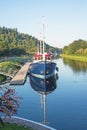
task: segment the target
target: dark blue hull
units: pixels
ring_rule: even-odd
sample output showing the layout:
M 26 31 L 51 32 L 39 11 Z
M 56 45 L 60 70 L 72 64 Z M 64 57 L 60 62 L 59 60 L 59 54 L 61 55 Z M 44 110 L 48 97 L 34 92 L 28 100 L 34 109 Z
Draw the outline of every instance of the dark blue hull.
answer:
M 52 62 L 45 61 L 41 61 L 41 62 L 32 63 L 30 66 L 30 75 L 40 78 L 44 79 L 47 78 L 48 78 L 54 75 L 56 68 L 56 63 Z

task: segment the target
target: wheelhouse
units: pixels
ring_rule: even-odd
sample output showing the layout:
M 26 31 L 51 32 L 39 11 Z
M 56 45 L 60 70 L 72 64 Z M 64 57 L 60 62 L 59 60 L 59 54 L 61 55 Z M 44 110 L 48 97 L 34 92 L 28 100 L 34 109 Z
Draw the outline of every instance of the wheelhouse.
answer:
M 33 58 L 34 61 L 42 61 L 43 60 L 43 56 L 45 56 L 45 60 L 49 61 L 50 59 L 51 61 L 51 54 L 49 53 L 46 53 L 42 54 L 35 54 Z

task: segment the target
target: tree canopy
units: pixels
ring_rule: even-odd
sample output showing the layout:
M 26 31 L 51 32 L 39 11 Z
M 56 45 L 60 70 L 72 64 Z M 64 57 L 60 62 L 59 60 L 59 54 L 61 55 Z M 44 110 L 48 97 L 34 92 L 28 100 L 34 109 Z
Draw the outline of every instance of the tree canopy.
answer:
M 66 45 L 63 49 L 63 54 L 67 54 L 72 55 L 70 54 L 83 55 L 87 55 L 87 41 L 80 39 L 78 40 L 76 40 L 72 43 L 67 46 Z
M 29 54 L 27 55 L 35 53 L 37 49 L 37 43 L 38 45 L 40 41 L 36 38 L 30 35 L 22 33 L 19 33 L 16 28 L 12 29 L 13 28 L 0 27 L 0 56 L 15 56 L 13 55 L 17 56 L 24 55 Z M 55 50 L 55 48 L 45 43 L 46 46 L 47 45 L 47 47 L 45 46 L 45 49 L 53 51 L 51 50 Z

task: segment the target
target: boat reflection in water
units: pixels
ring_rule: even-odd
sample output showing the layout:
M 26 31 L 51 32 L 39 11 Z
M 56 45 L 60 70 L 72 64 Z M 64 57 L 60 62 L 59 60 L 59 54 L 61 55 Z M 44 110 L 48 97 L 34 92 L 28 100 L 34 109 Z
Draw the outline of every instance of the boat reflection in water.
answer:
M 47 124 L 46 117 L 46 96 L 55 90 L 57 86 L 56 83 L 56 81 L 58 78 L 57 74 L 54 74 L 54 75 L 46 79 L 38 78 L 34 76 L 30 75 L 30 82 L 31 86 L 33 89 L 34 90 L 38 92 L 41 96 L 41 105 L 43 105 L 44 111 L 44 121 L 41 123 L 46 124 Z

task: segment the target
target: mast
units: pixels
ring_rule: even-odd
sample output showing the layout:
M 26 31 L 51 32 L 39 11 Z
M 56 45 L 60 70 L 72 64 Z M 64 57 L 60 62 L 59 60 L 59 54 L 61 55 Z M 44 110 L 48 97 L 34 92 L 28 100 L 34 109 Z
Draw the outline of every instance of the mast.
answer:
M 37 46 L 37 53 L 40 53 L 40 49 L 38 43 Z
M 43 53 L 43 50 L 41 38 L 41 32 L 40 34 L 40 53 Z
M 41 39 L 40 42 L 40 54 L 42 52 L 41 47 Z
M 44 31 L 44 23 L 42 28 L 43 30 L 42 29 L 42 34 L 43 46 L 43 61 L 45 61 L 45 57 L 44 50 L 44 44 L 45 40 Z

